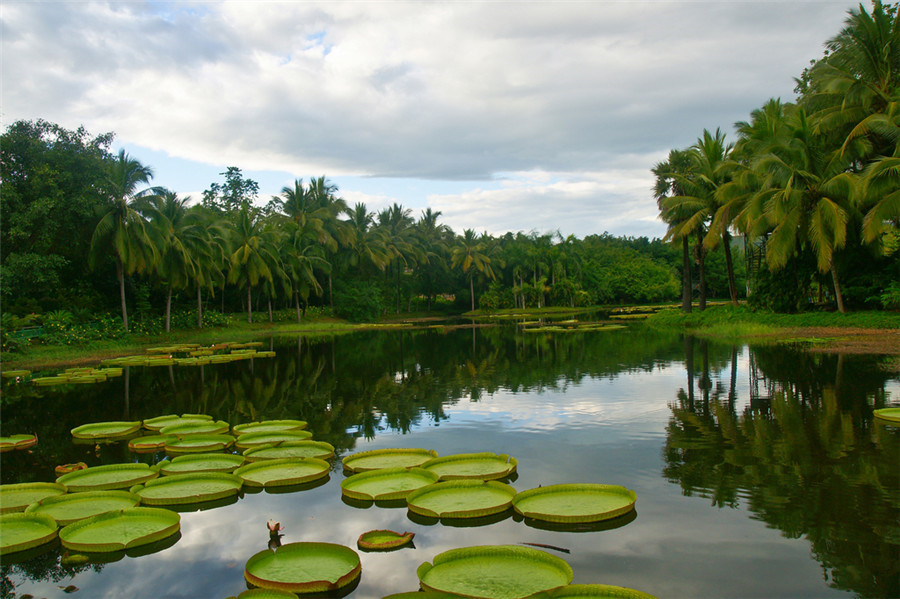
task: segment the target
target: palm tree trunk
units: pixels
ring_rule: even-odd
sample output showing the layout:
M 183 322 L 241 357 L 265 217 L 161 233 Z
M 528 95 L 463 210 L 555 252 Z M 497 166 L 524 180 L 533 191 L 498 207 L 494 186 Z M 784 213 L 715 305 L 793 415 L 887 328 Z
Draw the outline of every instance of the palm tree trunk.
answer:
M 201 286 L 198 280 L 197 287 L 197 325 L 199 329 L 202 329 L 202 299 Z
M 267 296 L 267 300 L 268 314 L 269 322 L 272 323 L 273 319 L 272 305 L 272 301 L 270 296 Z
M 474 287 L 473 283 L 474 277 L 470 277 L 470 292 L 471 306 L 471 310 L 474 311 L 475 309 L 475 304 Z
M 167 333 L 170 332 L 171 315 L 172 285 L 169 283 L 167 290 L 166 314 L 165 321 L 165 330 Z
M 396 311 L 399 315 L 401 306 L 401 269 L 399 261 L 397 263 L 397 307 Z
M 838 310 L 841 314 L 846 313 L 846 309 L 844 303 L 836 266 L 832 255 L 831 262 L 831 270 Z
M 333 299 L 332 273 L 329 273 L 328 276 L 329 299 L 329 304 L 332 309 L 334 308 Z
M 297 321 L 299 324 L 301 321 L 301 312 L 299 298 L 299 293 L 297 289 L 295 289 L 294 292 Z
M 120 257 L 116 255 L 116 273 L 119 284 L 120 291 L 121 307 L 123 323 L 123 326 L 126 332 L 129 330 L 128 327 L 127 308 L 126 303 L 124 279 L 124 266 Z
M 731 237 L 727 229 L 722 232 L 723 249 L 725 256 L 726 267 L 729 290 L 732 305 L 737 306 L 738 304 L 736 285 L 730 243 Z
M 698 308 L 700 311 L 704 311 L 706 307 L 706 282 L 705 259 L 705 251 L 702 242 L 702 236 L 698 233 L 698 238 L 695 248 L 697 255 L 700 279 L 700 285 L 698 303 Z
M 248 319 L 248 323 L 252 323 L 252 304 L 251 289 L 248 284 L 247 295 L 247 301 Z
M 687 236 L 682 237 L 683 270 L 682 277 L 682 310 L 686 313 L 691 313 L 692 309 L 692 286 L 691 265 L 689 243 Z

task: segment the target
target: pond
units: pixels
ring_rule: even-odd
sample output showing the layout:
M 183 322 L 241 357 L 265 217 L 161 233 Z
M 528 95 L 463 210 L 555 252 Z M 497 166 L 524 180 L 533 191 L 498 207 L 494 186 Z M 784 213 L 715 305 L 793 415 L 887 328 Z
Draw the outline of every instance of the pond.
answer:
M 578 333 L 526 333 L 513 325 L 380 331 L 317 339 L 282 337 L 263 340 L 276 357 L 197 367 L 129 367 L 123 376 L 102 383 L 53 387 L 4 384 L 1 435 L 36 432 L 40 443 L 30 451 L 0 453 L 2 483 L 53 481 L 55 465 L 84 461 L 90 465 L 163 459 L 164 454 L 132 455 L 125 444 L 75 445 L 69 429 L 89 422 L 145 419 L 165 414 L 204 413 L 233 424 L 268 419 L 304 419 L 315 438 L 333 444 L 337 454 L 326 482 L 292 493 L 249 492 L 227 506 L 181 513 L 181 535 L 145 556 L 115 555 L 109 563 L 70 564 L 61 548 L 53 548 L 34 558 L 2 563 L 2 596 L 173 598 L 226 598 L 248 588 L 242 575 L 247 559 L 268 546 L 267 520 L 277 520 L 285 528 L 282 542 L 321 541 L 353 547 L 361 533 L 376 529 L 415 532 L 414 546 L 387 553 L 360 552 L 363 575 L 348 596 L 369 599 L 418 589 L 417 567 L 445 550 L 473 545 L 504 544 L 538 547 L 570 563 L 576 583 L 603 583 L 632 588 L 663 598 L 724 597 L 900 597 L 900 429 L 872 416 L 875 408 L 900 405 L 900 378 L 883 357 L 809 353 L 798 347 L 724 345 L 640 327 Z M 547 526 L 508 513 L 470 525 L 422 520 L 403 507 L 363 506 L 341 500 L 341 457 L 378 448 L 426 448 L 445 455 L 483 451 L 509 454 L 518 460 L 518 472 L 507 481 L 518 491 L 562 483 L 605 483 L 625 486 L 637 494 L 636 511 L 600 526 Z

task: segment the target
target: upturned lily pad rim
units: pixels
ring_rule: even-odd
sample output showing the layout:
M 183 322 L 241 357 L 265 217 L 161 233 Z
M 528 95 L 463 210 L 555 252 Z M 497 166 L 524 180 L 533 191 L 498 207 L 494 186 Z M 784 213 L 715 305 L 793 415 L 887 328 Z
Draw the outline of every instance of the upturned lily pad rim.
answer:
M 387 501 L 405 499 L 411 492 L 427 485 L 437 483 L 439 479 L 437 474 L 418 467 L 410 468 L 389 468 L 359 472 L 341 481 L 341 493 L 349 498 L 363 501 L 370 500 L 374 501 L 378 500 Z M 389 486 L 383 490 L 374 492 L 360 489 L 360 485 L 369 486 L 373 484 L 383 483 Z M 419 482 L 418 486 L 412 483 L 409 488 L 398 490 L 391 488 L 399 480 Z
M 177 456 L 169 460 L 160 461 L 157 465 L 160 473 L 166 476 L 189 473 L 218 472 L 230 473 L 245 463 L 245 457 L 237 454 L 223 453 L 190 453 Z M 191 466 L 191 468 L 179 469 L 183 466 Z M 214 466 L 217 462 L 224 466 Z
M 243 450 L 243 455 L 248 462 L 254 462 L 272 459 L 278 459 L 286 456 L 261 457 L 260 454 L 264 454 L 272 450 L 296 448 L 318 448 L 320 452 L 315 455 L 295 457 L 313 457 L 321 459 L 327 459 L 333 457 L 335 453 L 335 449 L 333 445 L 327 442 L 310 439 L 278 442 L 256 446 Z
M 629 588 L 604 584 L 571 584 L 534 595 L 528 599 L 566 599 L 578 597 L 583 597 L 599 599 L 657 599 L 656 597 L 644 592 Z
M 73 437 L 77 439 L 113 439 L 124 438 L 136 433 L 141 429 L 141 421 L 107 421 L 105 422 L 97 422 L 85 424 L 74 428 L 70 431 Z
M 163 540 L 180 531 L 180 514 L 166 509 L 150 507 L 135 507 L 105 513 L 67 525 L 59 533 L 60 539 L 64 547 L 70 550 L 98 553 L 103 553 L 129 549 Z M 111 536 L 107 542 L 77 541 L 78 537 L 87 529 L 110 528 L 112 535 L 120 524 L 136 518 L 154 520 L 158 527 L 154 532 L 131 538 L 125 537 L 113 539 Z
M 429 470 L 438 469 L 449 465 L 470 464 L 481 462 L 492 465 L 486 471 L 478 474 L 470 474 L 438 473 L 441 481 L 454 480 L 493 480 L 507 477 L 516 471 L 518 462 L 507 454 L 498 454 L 490 452 L 480 452 L 478 453 L 470 453 L 456 454 L 435 458 L 421 465 L 423 469 Z
M 311 432 L 304 430 L 296 431 L 282 431 L 243 433 L 235 440 L 235 447 L 242 451 L 253 447 L 287 441 L 300 441 L 309 439 L 313 436 Z
M 187 421 L 208 421 L 213 419 L 212 416 L 204 414 L 183 414 L 180 416 L 176 414 L 169 414 L 143 420 L 142 425 L 145 429 L 156 431 L 160 430 L 164 427 L 180 422 Z
M 67 488 L 63 485 L 58 483 L 40 482 L 22 483 L 4 484 L 0 485 L 0 515 L 18 512 L 22 512 L 32 503 L 40 499 L 29 498 L 27 503 L 22 503 L 20 499 L 10 505 L 11 500 L 10 496 L 15 496 L 15 494 L 30 494 L 35 491 L 41 491 L 47 493 L 41 498 L 57 495 L 61 495 L 67 493 Z
M 362 472 L 397 466 L 393 464 L 382 466 L 360 465 L 358 462 L 374 457 L 407 455 L 420 457 L 421 461 L 412 461 L 402 466 L 407 467 L 419 466 L 426 461 L 438 457 L 436 450 L 416 448 L 386 448 L 360 452 L 345 456 L 342 460 L 342 465 L 345 470 L 352 472 Z
M 551 485 L 532 489 L 521 492 L 513 500 L 513 508 L 520 514 L 528 518 L 560 523 L 586 523 L 615 518 L 634 510 L 636 499 L 636 493 L 620 485 L 598 484 L 587 483 L 581 484 L 576 484 Z M 587 510 L 581 513 L 574 514 L 550 511 L 543 506 L 540 511 L 528 507 L 530 500 L 537 497 L 542 499 L 558 497 L 565 503 L 565 497 L 574 495 L 591 496 L 601 495 L 620 499 L 620 504 L 613 508 L 596 511 Z
M 407 503 L 409 510 L 417 514 L 434 518 L 477 518 L 500 513 L 507 510 L 516 494 L 516 490 L 510 485 L 494 481 L 468 480 L 458 480 L 437 483 L 423 487 L 412 492 L 407 497 Z M 421 504 L 425 499 L 447 494 L 456 494 L 462 491 L 479 499 L 490 496 L 505 498 L 501 501 L 495 499 L 493 503 L 487 503 L 471 509 L 458 509 L 446 510 L 438 512 Z
M 288 432 L 302 430 L 308 426 L 308 422 L 299 420 L 285 419 L 277 419 L 275 420 L 268 420 L 237 424 L 232 427 L 232 431 L 235 436 L 256 432 Z
M 882 408 L 874 410 L 873 413 L 875 417 L 884 420 L 895 423 L 900 423 L 900 407 L 889 407 L 887 408 Z
M 0 437 L 0 452 L 15 450 L 23 450 L 35 446 L 38 441 L 36 434 L 15 434 L 7 437 Z
M 170 435 L 153 434 L 134 438 L 129 440 L 128 445 L 129 450 L 135 453 L 152 453 L 163 450 L 166 443 L 176 438 Z
M 76 492 L 106 490 L 126 489 L 137 484 L 150 480 L 159 476 L 158 471 L 143 463 L 120 463 L 95 466 L 65 474 L 56 479 L 56 483 L 64 485 L 69 492 Z M 114 477 L 108 482 L 98 482 L 90 483 L 88 479 L 95 478 L 99 474 L 133 471 L 133 476 L 129 478 Z
M 357 541 L 358 548 L 365 551 L 388 551 L 400 548 L 411 543 L 416 533 L 408 532 L 399 533 L 395 531 L 384 529 L 378 529 L 365 532 L 360 535 Z M 378 540 L 382 538 L 386 540 Z
M 324 460 L 313 458 L 285 458 L 249 463 L 235 470 L 233 474 L 243 479 L 245 485 L 252 487 L 271 487 L 295 485 L 310 482 L 328 476 L 330 469 L 329 463 Z M 251 478 L 253 474 L 269 470 L 273 471 L 280 470 L 290 471 L 292 466 L 297 467 L 303 467 L 308 473 L 283 477 L 262 482 L 256 478 Z M 309 466 L 316 467 L 310 471 Z
M 162 435 L 185 436 L 189 435 L 206 434 L 229 434 L 231 428 L 229 423 L 221 420 L 217 421 L 209 420 L 197 420 L 193 421 L 181 422 L 164 426 L 158 431 Z
M 57 522 L 47 514 L 19 513 L 10 513 L 0 516 L 0 535 L 6 529 L 7 539 L 13 529 L 27 530 L 24 540 L 20 540 L 16 542 L 3 542 L 0 546 L 0 555 L 5 555 L 27 550 L 46 544 L 57 538 Z
M 50 516 L 55 520 L 58 526 L 62 527 L 86 518 L 92 517 L 101 513 L 138 506 L 141 502 L 141 497 L 127 491 L 117 490 L 102 490 L 51 496 L 43 499 L 28 506 L 25 511 L 26 515 L 30 513 Z M 79 503 L 91 503 L 99 499 L 113 500 L 120 504 L 119 506 L 88 514 L 84 516 L 72 517 L 71 513 L 67 518 L 64 514 L 66 506 Z
M 231 435 L 217 434 L 197 434 L 195 435 L 186 435 L 182 437 L 176 437 L 165 444 L 165 451 L 172 455 L 178 455 L 192 453 L 204 453 L 217 451 L 225 449 L 229 447 L 234 443 L 234 439 Z
M 244 572 L 245 579 L 252 585 L 262 588 L 290 591 L 296 593 L 320 592 L 337 590 L 350 584 L 358 578 L 361 572 L 361 565 L 359 555 L 349 547 L 332 543 L 316 542 L 297 542 L 280 546 L 275 551 L 265 550 L 257 553 L 250 557 L 246 564 Z M 300 560 L 309 555 L 322 556 L 331 555 L 335 561 L 346 566 L 346 572 L 332 580 L 326 579 L 314 579 L 315 575 L 300 577 L 294 580 L 272 580 L 265 578 L 266 574 L 260 571 L 270 562 L 288 562 L 292 560 Z
M 500 568 L 515 569 L 510 574 L 510 582 L 521 584 L 527 577 L 533 577 L 540 572 L 547 575 L 545 581 L 536 581 L 515 593 L 504 594 L 502 599 L 524 598 L 539 592 L 548 590 L 571 583 L 574 576 L 571 566 L 564 560 L 546 552 L 528 547 L 509 545 L 487 545 L 458 548 L 441 553 L 433 557 L 433 563 L 423 562 L 416 570 L 422 589 L 457 594 L 466 597 L 491 598 L 496 596 L 489 594 L 466 594 L 465 589 L 460 590 L 453 579 L 447 580 L 442 579 L 445 574 L 454 570 L 465 569 L 468 562 L 477 562 L 479 571 L 487 560 L 496 562 L 494 573 Z M 485 589 L 485 593 L 490 593 L 492 589 Z
M 232 474 L 213 472 L 200 472 L 171 475 L 148 481 L 141 485 L 137 485 L 131 488 L 131 492 L 139 496 L 142 504 L 150 506 L 181 505 L 210 502 L 229 497 L 238 494 L 243 484 L 243 479 Z M 193 489 L 197 483 L 214 484 L 217 488 L 211 491 L 199 492 Z

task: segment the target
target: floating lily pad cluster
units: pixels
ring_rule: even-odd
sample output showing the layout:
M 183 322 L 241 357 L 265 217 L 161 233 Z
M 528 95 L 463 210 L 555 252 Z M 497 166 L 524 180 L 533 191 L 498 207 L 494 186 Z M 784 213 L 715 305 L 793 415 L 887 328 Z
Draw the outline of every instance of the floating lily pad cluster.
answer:
M 126 356 L 103 361 L 103 365 L 126 366 L 163 366 L 168 365 L 195 366 L 224 363 L 253 358 L 268 358 L 276 356 L 274 351 L 261 351 L 254 348 L 262 346 L 261 342 L 238 343 L 234 342 L 224 342 L 205 347 L 198 344 L 185 344 L 148 348 L 145 355 Z
M 70 368 L 54 376 L 31 378 L 32 384 L 40 386 L 48 386 L 70 384 L 78 384 L 103 382 L 111 378 L 117 377 L 122 375 L 122 369 L 114 367 L 107 367 L 103 368 Z

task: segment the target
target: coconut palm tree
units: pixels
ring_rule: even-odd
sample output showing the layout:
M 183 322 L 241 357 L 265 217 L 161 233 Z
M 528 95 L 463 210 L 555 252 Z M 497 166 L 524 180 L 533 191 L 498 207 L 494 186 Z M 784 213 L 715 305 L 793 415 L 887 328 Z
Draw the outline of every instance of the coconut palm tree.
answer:
M 396 265 L 397 313 L 401 310 L 401 275 L 404 269 L 424 260 L 424 254 L 418 246 L 414 226 L 415 222 L 411 215 L 411 210 L 404 208 L 395 202 L 391 207 L 385 209 L 377 214 L 378 227 L 384 234 L 384 241 L 387 249 L 391 256 L 391 261 Z
M 668 229 L 666 239 L 681 240 L 682 250 L 682 310 L 686 313 L 690 313 L 692 309 L 692 279 L 689 236 L 681 233 L 681 225 L 689 216 L 677 206 L 669 206 L 667 202 L 668 198 L 684 195 L 681 182 L 688 174 L 693 167 L 687 150 L 671 150 L 668 155 L 667 160 L 656 164 L 652 171 L 656 178 L 654 192 L 660 212 L 661 219 L 667 223 Z
M 451 252 L 451 268 L 459 267 L 469 280 L 472 311 L 475 311 L 474 276 L 478 271 L 491 279 L 496 278 L 491 265 L 491 258 L 481 252 L 485 249 L 483 242 L 472 229 L 465 229 L 463 236 L 458 240 L 458 244 Z
M 248 322 L 252 322 L 252 289 L 262 281 L 272 284 L 278 274 L 273 271 L 273 265 L 278 264 L 277 245 L 273 229 L 266 226 L 255 209 L 245 204 L 235 215 L 232 231 L 233 240 L 232 251 L 228 258 L 228 281 L 246 289 L 247 297 Z

